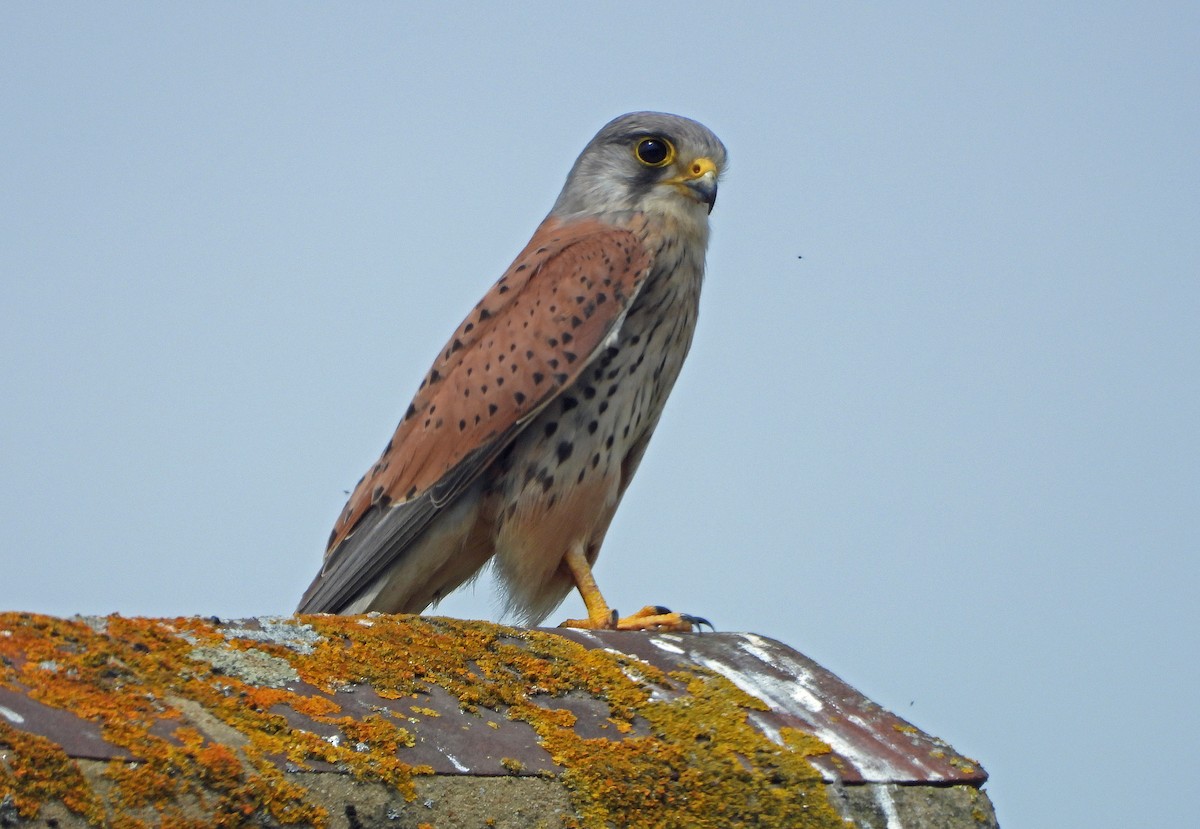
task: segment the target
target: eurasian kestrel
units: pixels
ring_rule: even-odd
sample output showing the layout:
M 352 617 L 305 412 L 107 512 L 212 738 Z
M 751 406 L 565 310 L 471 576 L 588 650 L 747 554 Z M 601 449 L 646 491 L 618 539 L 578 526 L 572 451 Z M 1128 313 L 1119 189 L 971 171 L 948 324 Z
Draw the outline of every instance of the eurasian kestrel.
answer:
M 299 613 L 421 612 L 493 561 L 507 594 L 508 610 L 524 623 L 537 624 L 556 607 L 574 584 L 583 596 L 589 619 L 566 622 L 573 627 L 691 629 L 691 619 L 653 606 L 620 620 L 601 596 L 590 571 L 615 510 L 642 457 L 688 351 L 697 317 L 711 213 L 727 153 L 712 131 L 689 118 L 640 111 L 615 118 L 597 134 L 578 157 L 552 210 L 512 265 L 460 325 L 436 359 L 377 463 L 358 482 L 329 539 L 324 565 L 299 604 Z

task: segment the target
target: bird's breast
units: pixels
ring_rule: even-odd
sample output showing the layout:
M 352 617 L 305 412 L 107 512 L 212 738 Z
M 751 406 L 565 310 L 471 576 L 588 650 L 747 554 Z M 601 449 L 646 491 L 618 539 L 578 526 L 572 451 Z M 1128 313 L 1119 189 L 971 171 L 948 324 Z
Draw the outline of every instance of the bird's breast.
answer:
M 526 516 L 527 520 L 546 521 L 548 513 L 564 506 L 606 525 L 631 469 L 622 468 L 631 451 L 640 451 L 655 426 L 687 355 L 696 323 L 703 265 L 666 247 L 658 252 L 651 274 L 630 307 L 620 327 L 572 385 L 566 389 L 532 422 L 517 440 L 508 459 L 503 488 L 501 521 Z M 572 491 L 581 490 L 603 503 L 579 504 Z M 587 535 L 587 527 L 573 530 Z
M 559 392 L 518 437 L 490 472 L 489 498 L 494 506 L 497 568 L 506 586 L 509 609 L 525 620 L 538 620 L 562 599 L 571 583 L 559 567 L 563 554 L 577 544 L 594 558 L 622 495 L 651 436 L 688 351 L 696 323 L 703 270 L 703 249 L 690 245 L 661 243 L 647 249 L 653 254 L 651 269 L 613 334 L 607 338 L 572 384 Z

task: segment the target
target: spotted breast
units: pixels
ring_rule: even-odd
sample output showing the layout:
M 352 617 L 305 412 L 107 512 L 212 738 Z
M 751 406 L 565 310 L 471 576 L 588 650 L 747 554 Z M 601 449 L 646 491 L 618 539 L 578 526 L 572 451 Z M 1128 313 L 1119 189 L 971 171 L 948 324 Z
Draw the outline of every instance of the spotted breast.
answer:
M 670 244 L 639 216 L 632 224 L 655 264 L 620 326 L 591 366 L 528 426 L 498 466 L 489 494 L 495 499 L 496 531 L 495 564 L 506 588 L 507 610 L 520 621 L 537 622 L 557 606 L 573 586 L 572 575 L 559 565 L 563 550 L 574 540 L 583 539 L 589 562 L 594 562 L 615 510 L 640 461 L 689 350 L 696 323 L 704 263 L 693 255 L 695 248 Z

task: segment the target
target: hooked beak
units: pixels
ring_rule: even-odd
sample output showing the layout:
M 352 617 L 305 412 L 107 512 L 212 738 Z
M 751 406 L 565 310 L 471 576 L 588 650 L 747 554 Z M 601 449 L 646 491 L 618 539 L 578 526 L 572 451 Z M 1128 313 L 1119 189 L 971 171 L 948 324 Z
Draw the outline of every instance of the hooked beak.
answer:
M 716 166 L 712 160 L 706 157 L 700 157 L 689 164 L 685 173 L 667 180 L 667 183 L 680 185 L 689 195 L 708 206 L 708 212 L 711 213 L 716 199 L 718 187 Z

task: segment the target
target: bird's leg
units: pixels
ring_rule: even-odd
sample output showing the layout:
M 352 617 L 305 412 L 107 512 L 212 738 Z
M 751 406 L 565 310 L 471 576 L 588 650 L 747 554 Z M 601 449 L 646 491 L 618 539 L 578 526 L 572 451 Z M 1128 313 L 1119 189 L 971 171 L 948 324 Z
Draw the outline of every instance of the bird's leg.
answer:
M 588 619 L 567 619 L 559 627 L 591 629 L 692 631 L 695 619 L 657 606 L 647 606 L 631 616 L 620 618 L 615 610 L 611 609 L 603 597 L 596 582 L 582 544 L 575 544 L 569 548 L 563 559 L 573 578 L 588 612 Z
M 572 545 L 564 556 L 563 561 L 567 567 L 583 600 L 588 613 L 588 619 L 584 620 L 568 619 L 559 626 L 592 629 L 616 629 L 618 620 L 616 611 L 611 609 L 603 597 L 596 582 L 582 544 L 577 543 Z

